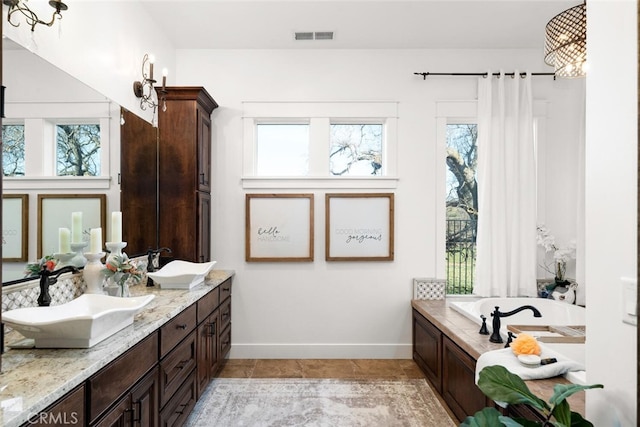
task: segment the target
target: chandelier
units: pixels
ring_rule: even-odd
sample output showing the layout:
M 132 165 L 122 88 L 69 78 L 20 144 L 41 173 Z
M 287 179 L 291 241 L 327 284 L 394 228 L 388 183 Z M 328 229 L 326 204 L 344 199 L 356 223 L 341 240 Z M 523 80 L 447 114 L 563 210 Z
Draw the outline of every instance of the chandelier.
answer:
M 585 75 L 586 71 L 587 52 L 586 51 L 586 3 L 570 8 L 553 17 L 546 25 L 546 33 L 544 55 L 544 60 L 546 64 L 554 67 L 555 75 L 559 77 L 581 77 Z

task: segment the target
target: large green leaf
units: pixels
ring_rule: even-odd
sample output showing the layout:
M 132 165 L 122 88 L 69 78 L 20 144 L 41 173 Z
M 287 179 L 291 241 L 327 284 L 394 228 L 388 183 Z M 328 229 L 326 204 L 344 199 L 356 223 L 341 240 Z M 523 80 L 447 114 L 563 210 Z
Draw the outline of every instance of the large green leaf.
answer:
M 571 427 L 571 413 L 569 405 L 566 400 L 562 400 L 552 409 L 552 414 L 556 421 L 558 421 L 553 424 L 558 427 Z
M 522 379 L 518 376 L 510 372 L 502 366 L 498 365 L 484 367 L 479 374 L 478 386 L 486 396 L 497 402 L 505 402 L 509 404 L 527 404 L 541 410 L 546 414 L 549 412 L 550 408 L 547 403 L 536 396 L 530 391 Z
M 557 405 L 561 402 L 565 400 L 570 396 L 576 392 L 588 389 L 599 388 L 603 388 L 602 384 L 589 385 L 571 384 L 556 384 L 554 387 L 554 393 L 549 402 L 553 405 Z
M 501 415 L 499 411 L 492 407 L 487 407 L 475 413 L 473 417 L 468 416 L 459 427 L 523 427 L 523 425 L 507 417 Z
M 585 419 L 580 414 L 576 412 L 572 412 L 571 415 L 571 427 L 594 427 L 592 423 Z

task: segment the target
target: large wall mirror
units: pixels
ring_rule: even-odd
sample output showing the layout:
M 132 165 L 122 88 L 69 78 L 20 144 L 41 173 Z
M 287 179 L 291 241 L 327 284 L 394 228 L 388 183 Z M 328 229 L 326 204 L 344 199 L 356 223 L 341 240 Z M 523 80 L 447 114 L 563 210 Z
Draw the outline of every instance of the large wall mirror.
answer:
M 120 187 L 117 182 L 120 168 L 120 136 L 123 117 L 120 107 L 108 98 L 19 45 L 6 38 L 3 41 L 2 82 L 5 87 L 5 116 L 2 120 L 4 148 L 3 173 L 3 195 L 13 207 L 6 212 L 17 212 L 19 207 L 26 207 L 19 220 L 4 222 L 15 227 L 21 226 L 19 247 L 12 250 L 20 255 L 2 261 L 2 286 L 10 286 L 28 279 L 26 265 L 37 261 L 43 256 L 57 252 L 58 242 L 52 238 L 49 247 L 41 247 L 40 235 L 55 235 L 60 227 L 71 228 L 73 219 L 49 214 L 46 222 L 38 217 L 38 198 L 70 197 L 104 195 L 106 213 L 120 209 Z M 73 153 L 81 143 L 84 151 L 81 156 Z M 83 232 L 89 239 L 89 218 Z M 43 223 L 56 230 L 39 230 Z M 7 242 L 15 246 L 19 240 L 15 238 Z M 103 229 L 103 241 L 107 241 L 107 230 Z M 54 224 L 48 219 L 58 219 L 61 224 Z M 7 198 L 12 195 L 20 195 L 20 199 Z M 13 141 L 25 141 L 13 146 Z M 14 202 L 26 200 L 22 205 Z

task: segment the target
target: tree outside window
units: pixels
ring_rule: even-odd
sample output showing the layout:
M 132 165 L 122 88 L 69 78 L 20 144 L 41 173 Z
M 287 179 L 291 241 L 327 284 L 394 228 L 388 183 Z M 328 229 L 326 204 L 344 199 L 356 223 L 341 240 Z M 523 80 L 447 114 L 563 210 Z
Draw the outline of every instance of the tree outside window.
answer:
M 25 138 L 24 125 L 9 125 L 2 125 L 2 158 L 3 176 L 25 176 Z
M 447 129 L 447 173 L 446 220 L 447 293 L 458 294 L 468 294 L 472 292 L 476 257 L 476 246 L 478 207 L 478 186 L 476 173 L 478 157 L 477 148 L 477 124 L 448 124 Z
M 57 165 L 56 170 L 58 176 L 100 176 L 100 124 L 57 124 Z
M 330 171 L 332 175 L 351 176 L 382 175 L 382 166 L 383 124 L 332 124 L 330 131 L 331 144 L 330 149 Z

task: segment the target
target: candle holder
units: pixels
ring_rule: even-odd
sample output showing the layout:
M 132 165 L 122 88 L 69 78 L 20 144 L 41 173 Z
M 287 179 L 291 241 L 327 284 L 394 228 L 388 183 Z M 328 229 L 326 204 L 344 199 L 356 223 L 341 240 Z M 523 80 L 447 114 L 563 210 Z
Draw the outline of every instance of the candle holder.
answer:
M 122 249 L 126 248 L 127 242 L 106 242 L 105 245 L 109 251 L 110 252 L 108 256 L 107 257 L 107 262 L 113 257 L 117 255 L 120 256 L 124 254 L 125 255 L 127 254 L 122 251 Z
M 73 253 L 74 251 L 75 255 L 70 262 L 72 266 L 79 267 L 84 267 L 88 259 L 84 257 L 83 253 L 89 242 L 79 242 L 77 243 L 70 243 Z
M 53 254 L 53 256 L 56 260 L 56 264 L 55 268 L 56 270 L 63 267 L 69 266 L 73 266 L 73 265 L 70 261 L 75 257 L 76 253 L 74 252 L 71 252 L 67 253 L 57 253 Z
M 84 257 L 86 258 L 87 262 L 83 270 L 83 276 L 84 280 L 87 285 L 86 294 L 103 294 L 105 293 L 103 289 L 105 278 L 102 272 L 103 265 L 100 261 L 105 254 L 105 252 L 101 252 L 99 253 L 84 253 Z

